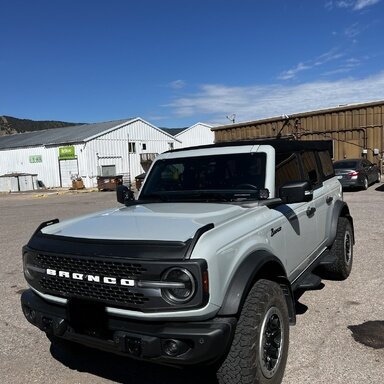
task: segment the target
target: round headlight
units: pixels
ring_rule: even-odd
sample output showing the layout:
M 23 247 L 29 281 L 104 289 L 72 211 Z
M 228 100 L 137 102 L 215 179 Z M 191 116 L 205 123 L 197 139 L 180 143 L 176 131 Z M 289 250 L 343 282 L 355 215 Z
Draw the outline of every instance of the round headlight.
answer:
M 196 289 L 195 281 L 192 274 L 186 269 L 182 268 L 175 267 L 166 271 L 162 278 L 162 280 L 170 284 L 175 283 L 175 288 L 168 287 L 162 290 L 163 296 L 169 303 L 174 304 L 182 304 L 187 302 L 192 299 L 195 293 Z

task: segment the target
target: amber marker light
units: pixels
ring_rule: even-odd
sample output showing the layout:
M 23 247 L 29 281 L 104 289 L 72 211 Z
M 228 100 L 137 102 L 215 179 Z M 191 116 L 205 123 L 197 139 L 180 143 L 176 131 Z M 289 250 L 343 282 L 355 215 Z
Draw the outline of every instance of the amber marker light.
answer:
M 203 274 L 203 280 L 202 278 L 203 286 L 203 292 L 206 294 L 210 293 L 209 292 L 209 284 L 208 271 L 204 271 Z

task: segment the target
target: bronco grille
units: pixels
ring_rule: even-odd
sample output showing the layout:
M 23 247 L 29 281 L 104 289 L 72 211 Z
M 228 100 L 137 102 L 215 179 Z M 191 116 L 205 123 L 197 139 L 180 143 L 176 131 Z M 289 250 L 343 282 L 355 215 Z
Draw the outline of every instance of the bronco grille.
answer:
M 79 280 L 47 275 L 42 275 L 39 282 L 45 292 L 62 296 L 89 299 L 126 306 L 142 306 L 150 299 L 142 293 L 137 292 L 137 288 L 118 285 L 103 284 L 98 282 Z M 37 254 L 35 260 L 36 266 L 46 270 L 48 269 L 62 271 L 75 272 L 78 274 L 104 276 L 122 278 L 139 279 L 147 270 L 139 263 L 125 262 L 121 261 L 79 257 L 57 255 Z
M 54 277 L 44 278 L 40 282 L 41 286 L 48 291 L 52 293 L 60 293 L 60 294 L 68 297 L 87 298 L 93 299 L 104 302 L 137 305 L 143 305 L 150 298 L 146 298 L 143 294 L 130 292 L 127 287 L 105 285 L 89 282 L 70 280 Z

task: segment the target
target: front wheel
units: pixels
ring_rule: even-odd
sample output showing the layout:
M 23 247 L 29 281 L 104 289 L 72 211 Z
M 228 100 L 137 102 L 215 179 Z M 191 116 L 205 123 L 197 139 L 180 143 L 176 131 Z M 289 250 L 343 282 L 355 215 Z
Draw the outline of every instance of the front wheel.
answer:
M 281 288 L 277 283 L 267 280 L 258 280 L 250 291 L 244 303 L 236 329 L 234 339 L 228 354 L 218 371 L 217 376 L 220 384 L 231 384 L 235 383 L 248 384 L 278 384 L 282 381 L 288 353 L 289 333 L 289 322 L 287 305 Z
M 381 181 L 381 173 L 379 172 L 378 171 L 377 176 L 376 183 L 380 183 Z

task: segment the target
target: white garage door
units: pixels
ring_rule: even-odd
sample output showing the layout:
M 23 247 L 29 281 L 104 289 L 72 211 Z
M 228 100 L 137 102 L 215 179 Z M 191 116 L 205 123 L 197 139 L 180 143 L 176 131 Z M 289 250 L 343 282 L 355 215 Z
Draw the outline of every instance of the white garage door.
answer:
M 68 160 L 59 160 L 60 166 L 61 187 L 71 187 L 72 185 L 72 180 L 77 177 L 78 177 L 79 172 L 78 171 L 78 163 L 77 159 L 72 159 Z

